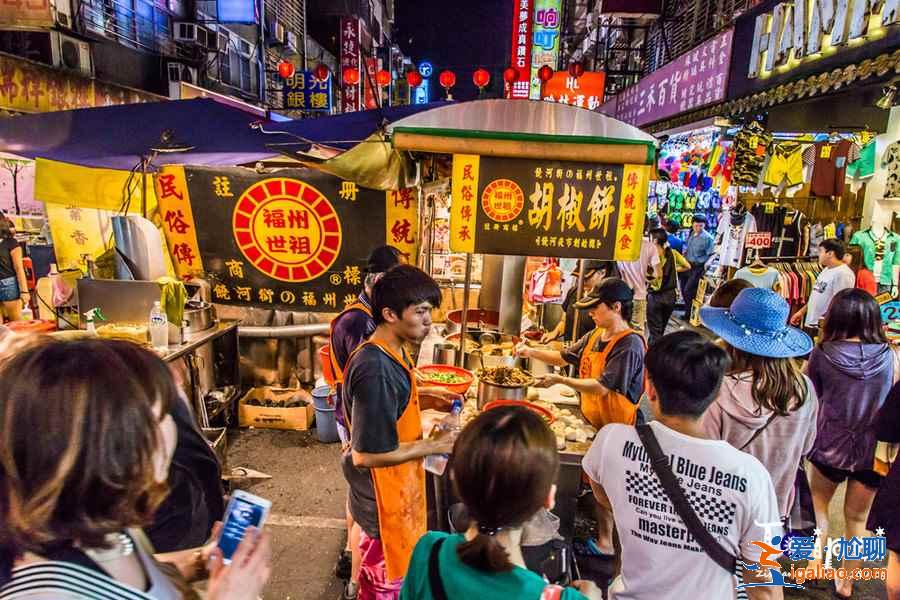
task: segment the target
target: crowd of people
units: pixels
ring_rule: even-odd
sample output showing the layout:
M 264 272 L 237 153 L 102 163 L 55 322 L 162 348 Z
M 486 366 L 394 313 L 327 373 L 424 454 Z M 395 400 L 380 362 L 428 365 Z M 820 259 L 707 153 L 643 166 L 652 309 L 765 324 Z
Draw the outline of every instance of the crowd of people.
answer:
M 738 589 L 752 599 L 782 598 L 784 576 L 769 566 L 783 536 L 814 527 L 822 541 L 832 534 L 827 509 L 838 485 L 846 481 L 843 536 L 861 538 L 878 529 L 886 535 L 889 599 L 900 599 L 900 467 L 877 468 L 878 441 L 900 442 L 900 359 L 885 337 L 878 304 L 846 274 L 843 243 L 831 239 L 820 247 L 823 270 L 807 311 L 793 315 L 782 296 L 739 280 L 725 283 L 699 313 L 707 333 L 686 330 L 664 333 L 679 272 L 691 276 L 707 245 L 701 222 L 682 259 L 663 230 L 653 231 L 641 260 L 645 286 L 641 295 L 620 265 L 621 279 L 601 265 L 586 263 L 587 293 L 568 302 L 567 319 L 589 321 L 584 331 L 563 325 L 560 332 L 578 338 L 562 352 L 518 346 L 518 355 L 572 369 L 572 376 L 550 374 L 546 383 L 564 383 L 580 393 L 582 413 L 598 432 L 582 463 L 585 485 L 596 502 L 597 535 L 587 545 L 598 557 L 618 557 L 620 568 L 606 591 L 611 599 L 694 598 L 700 583 L 707 598 L 732 598 Z M 271 536 L 251 528 L 229 563 L 216 548 L 224 502 L 218 463 L 195 426 L 178 374 L 150 351 L 123 341 L 65 341 L 0 332 L 0 595 L 0 599 L 100 598 L 171 599 L 196 597 L 196 582 L 205 580 L 205 598 L 257 599 L 271 573 Z M 408 348 L 426 337 L 442 295 L 435 281 L 387 247 L 373 251 L 361 297 L 331 324 L 331 353 L 343 443 L 341 468 L 350 488 L 347 499 L 348 544 L 335 569 L 348 582 L 342 597 L 359 600 L 498 598 L 604 598 L 593 581 L 554 586 L 526 565 L 521 538 L 530 520 L 554 507 L 560 465 L 554 435 L 542 419 L 523 406 L 484 411 L 463 429 L 448 427 L 422 432 L 421 410 L 449 411 L 457 396 L 419 381 Z M 423 457 L 451 453 L 450 472 L 454 493 L 465 506 L 468 521 L 454 533 L 428 532 Z M 834 595 L 852 597 L 854 576 L 834 579 Z M 848 573 L 858 564 L 845 558 Z

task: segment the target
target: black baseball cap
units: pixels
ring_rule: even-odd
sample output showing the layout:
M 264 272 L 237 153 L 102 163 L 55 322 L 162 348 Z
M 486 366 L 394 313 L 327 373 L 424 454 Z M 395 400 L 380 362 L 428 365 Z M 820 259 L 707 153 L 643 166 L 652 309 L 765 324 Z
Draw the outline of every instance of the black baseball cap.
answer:
M 367 265 L 365 269 L 365 273 L 384 273 L 392 267 L 400 264 L 400 250 L 395 247 L 388 245 L 384 245 L 373 249 L 368 259 Z
M 585 275 L 594 272 L 605 269 L 607 262 L 593 259 L 583 260 Z M 579 271 L 577 268 L 574 272 L 576 275 Z
M 633 291 L 626 282 L 619 278 L 611 277 L 594 286 L 592 290 L 575 304 L 575 308 L 582 309 L 591 308 L 602 302 L 609 304 L 616 302 L 620 302 L 633 301 L 634 295 Z

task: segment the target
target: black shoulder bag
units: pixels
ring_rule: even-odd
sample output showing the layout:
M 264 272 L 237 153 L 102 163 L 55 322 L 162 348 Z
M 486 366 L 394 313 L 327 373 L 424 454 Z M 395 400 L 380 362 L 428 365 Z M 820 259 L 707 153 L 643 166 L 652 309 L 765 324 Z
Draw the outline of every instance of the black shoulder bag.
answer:
M 720 545 L 702 523 L 691 506 L 684 492 L 671 469 L 666 456 L 663 452 L 649 424 L 636 425 L 638 435 L 650 458 L 652 467 L 667 495 L 672 502 L 676 511 L 685 524 L 688 530 L 711 559 L 730 574 L 734 574 L 736 566 L 736 559 L 733 555 Z
M 429 579 L 432 596 L 437 600 L 448 600 L 439 571 L 439 552 L 446 538 L 442 538 L 434 543 L 429 556 L 429 564 L 428 568 L 429 574 Z

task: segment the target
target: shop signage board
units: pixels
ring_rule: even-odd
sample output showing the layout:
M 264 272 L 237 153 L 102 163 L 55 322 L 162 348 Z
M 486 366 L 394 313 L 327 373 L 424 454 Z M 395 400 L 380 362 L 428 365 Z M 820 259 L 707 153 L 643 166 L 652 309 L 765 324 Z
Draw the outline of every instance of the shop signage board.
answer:
M 518 69 L 521 78 L 512 84 L 509 97 L 517 99 L 528 99 L 530 91 L 532 32 L 532 22 L 534 6 L 534 0 L 512 0 L 513 15 L 512 26 L 512 41 L 510 66 Z
M 404 204 L 405 196 L 361 188 L 355 183 L 313 170 L 293 169 L 261 175 L 247 169 L 165 166 L 157 176 L 157 191 L 166 241 L 179 277 L 204 273 L 212 282 L 212 298 L 216 303 L 262 307 L 278 306 L 313 312 L 335 312 L 353 301 L 361 288 L 366 257 L 374 246 L 394 242 L 406 253 L 415 248 L 415 203 Z
M 747 233 L 745 241 L 745 247 L 748 249 L 754 249 L 758 250 L 772 247 L 772 232 L 750 232 L 752 233 Z
M 532 26 L 532 45 L 531 52 L 530 99 L 540 99 L 541 93 L 541 81 L 538 75 L 538 70 L 544 65 L 548 65 L 555 70 L 557 66 L 560 43 L 562 14 L 561 10 L 562 0 L 534 0 L 534 8 Z
M 360 58 L 360 23 L 358 17 L 340 17 L 340 72 L 334 75 L 341 78 L 341 112 L 345 113 L 360 110 L 360 89 L 363 84 L 365 73 L 362 68 Z M 353 85 L 343 82 L 342 71 L 350 67 L 360 70 L 360 81 L 358 85 Z
M 722 101 L 726 95 L 734 30 L 729 29 L 679 57 L 642 79 L 636 84 L 622 91 L 612 100 L 602 107 L 601 111 L 639 127 L 678 114 Z
M 318 80 L 312 71 L 297 71 L 294 75 L 284 80 L 283 89 L 284 108 L 298 110 L 322 112 L 330 112 L 332 106 L 331 83 L 334 77 L 329 77 L 324 81 Z
M 0 5 L 0 29 L 46 29 L 55 25 L 51 9 L 50 0 L 4 0 Z
M 366 57 L 364 61 L 365 67 L 365 73 L 361 74 L 363 80 L 360 84 L 364 86 L 364 109 L 376 109 L 379 105 L 379 101 L 376 94 L 381 95 L 381 88 L 376 84 L 377 62 L 374 57 Z
M 257 9 L 255 0 L 216 0 L 216 22 L 221 23 L 254 24 L 257 22 Z
M 553 77 L 544 84 L 542 91 L 542 100 L 586 108 L 590 110 L 596 110 L 602 105 L 605 91 L 605 72 L 585 72 L 578 78 L 573 77 L 563 70 L 554 73 Z
M 601 259 L 636 260 L 639 256 L 646 208 L 648 180 L 651 167 L 643 165 L 600 164 L 558 161 L 454 155 L 453 166 L 450 236 L 450 250 L 457 252 Z

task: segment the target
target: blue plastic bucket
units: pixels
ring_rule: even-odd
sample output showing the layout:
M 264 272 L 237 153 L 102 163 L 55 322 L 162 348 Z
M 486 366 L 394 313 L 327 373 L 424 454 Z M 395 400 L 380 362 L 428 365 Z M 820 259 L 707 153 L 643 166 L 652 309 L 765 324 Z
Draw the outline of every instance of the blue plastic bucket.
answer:
M 334 443 L 339 441 L 334 403 L 334 395 L 332 389 L 328 385 L 315 388 L 312 393 L 316 417 L 316 426 L 317 436 L 320 442 L 325 443 Z

